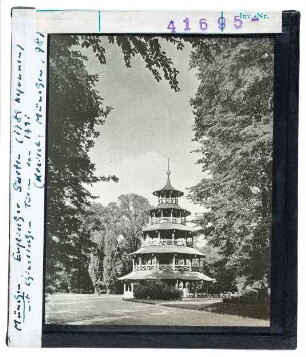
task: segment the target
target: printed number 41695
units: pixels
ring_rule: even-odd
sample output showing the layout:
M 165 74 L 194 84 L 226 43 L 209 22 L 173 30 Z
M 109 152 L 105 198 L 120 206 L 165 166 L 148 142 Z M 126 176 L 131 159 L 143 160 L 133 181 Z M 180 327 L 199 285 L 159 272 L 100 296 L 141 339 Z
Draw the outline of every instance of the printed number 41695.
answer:
M 205 18 L 201 18 L 198 22 L 199 30 L 204 31 L 208 29 L 208 24 L 206 19 Z M 226 21 L 225 17 L 221 16 L 217 19 L 218 28 L 222 31 L 225 29 L 226 25 Z M 240 18 L 240 16 L 234 16 L 234 25 L 233 23 L 234 28 L 238 29 L 242 27 L 243 26 L 243 22 Z M 182 29 L 186 32 L 191 31 L 190 25 L 190 21 L 188 17 L 187 17 L 182 21 L 184 24 L 184 29 Z M 176 29 L 177 29 L 175 25 L 174 20 L 171 20 L 166 28 L 172 32 L 170 33 L 177 33 Z

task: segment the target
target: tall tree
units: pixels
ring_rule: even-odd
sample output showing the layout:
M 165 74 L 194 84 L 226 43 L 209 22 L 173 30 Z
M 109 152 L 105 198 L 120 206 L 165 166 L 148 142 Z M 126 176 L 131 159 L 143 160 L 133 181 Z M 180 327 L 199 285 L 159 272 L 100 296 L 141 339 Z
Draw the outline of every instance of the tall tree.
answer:
M 116 291 L 117 279 L 119 275 L 119 271 L 121 270 L 121 262 L 119 254 L 118 242 L 117 237 L 114 231 L 109 230 L 106 234 L 105 239 L 105 257 L 103 263 L 103 280 L 106 287 L 107 293 L 117 292 Z
M 88 270 L 91 281 L 94 288 L 94 292 L 97 294 L 102 281 L 101 276 L 102 276 L 101 272 L 103 271 L 103 262 L 100 258 L 97 252 L 92 252 L 90 255 L 90 261 L 88 265 Z
M 270 38 L 256 39 L 221 38 L 216 39 L 204 39 L 199 42 L 192 55 L 191 66 L 198 69 L 199 88 L 191 103 L 195 118 L 194 139 L 200 146 L 198 152 L 201 156 L 198 161 L 207 177 L 190 189 L 190 198 L 195 202 L 210 208 L 210 212 L 198 220 L 201 230 L 206 236 L 209 246 L 217 248 L 219 257 L 212 265 L 219 280 L 228 286 L 238 286 L 242 289 L 250 289 L 261 288 L 267 284 L 270 268 L 271 202 L 272 192 L 272 131 L 273 109 L 273 42 Z
M 120 256 L 122 267 L 121 265 L 120 276 L 124 275 L 131 271 L 132 267 L 132 263 L 129 254 L 139 249 L 140 247 L 143 226 L 148 222 L 148 210 L 152 207 L 147 198 L 145 198 L 136 194 L 125 194 L 120 196 L 119 196 L 117 201 L 120 218 L 120 235 L 121 239 L 119 240 Z
M 72 50 L 72 46 L 76 44 L 77 38 L 68 36 L 53 36 L 50 43 L 49 82 L 48 144 L 47 199 L 48 206 L 47 215 L 46 265 L 46 285 L 50 290 L 54 284 L 55 272 L 58 267 L 57 261 L 65 268 L 66 274 L 73 269 L 74 262 L 82 262 L 82 250 L 84 246 L 84 236 L 80 235 L 82 228 L 82 222 L 79 217 L 84 213 L 85 208 L 93 197 L 83 184 L 91 184 L 96 182 L 100 179 L 116 179 L 112 177 L 100 178 L 94 175 L 95 167 L 90 161 L 88 154 L 89 149 L 94 145 L 94 140 L 98 134 L 94 127 L 103 124 L 106 117 L 110 111 L 109 107 L 103 107 L 102 100 L 95 89 L 97 77 L 89 74 L 86 69 L 84 56 L 78 51 Z
M 100 285 L 104 285 L 109 292 L 116 292 L 120 291 L 122 287 L 117 280 L 118 277 L 128 273 L 131 269 L 130 253 L 138 249 L 143 225 L 147 222 L 148 216 L 147 212 L 151 207 L 147 199 L 136 194 L 125 194 L 118 197 L 117 202 L 113 202 L 104 207 L 100 204 L 94 203 L 87 211 L 84 220 L 84 227 L 90 236 L 93 246 L 90 252 L 90 260 L 88 265 L 88 269 L 91 280 L 96 292 L 98 291 Z
M 91 281 L 94 288 L 95 293 L 98 293 L 101 286 L 103 282 L 103 264 L 105 244 L 105 238 L 104 240 L 106 229 L 103 223 L 106 212 L 106 208 L 99 203 L 93 203 L 90 208 L 86 212 L 85 216 L 83 219 L 83 223 L 84 229 L 86 229 L 90 236 L 90 239 L 93 244 L 90 254 L 90 260 L 88 266 L 88 270 Z
M 105 231 L 105 237 L 104 235 L 105 244 L 103 266 L 103 282 L 108 286 L 110 291 L 114 291 L 118 290 L 118 277 L 128 273 L 132 268 L 129 254 L 138 249 L 141 237 L 142 228 L 147 221 L 148 217 L 147 211 L 151 208 L 149 201 L 145 198 L 136 194 L 124 194 L 119 196 L 116 203 L 110 203 L 106 208 L 105 213 L 102 218 Z
M 152 207 L 147 198 L 131 193 L 133 194 L 125 194 L 118 197 L 118 203 L 121 220 L 122 227 L 121 228 L 121 233 L 124 238 L 124 242 L 126 250 L 130 253 L 139 249 L 141 240 L 142 233 L 142 229 L 145 224 L 148 220 L 148 210 Z

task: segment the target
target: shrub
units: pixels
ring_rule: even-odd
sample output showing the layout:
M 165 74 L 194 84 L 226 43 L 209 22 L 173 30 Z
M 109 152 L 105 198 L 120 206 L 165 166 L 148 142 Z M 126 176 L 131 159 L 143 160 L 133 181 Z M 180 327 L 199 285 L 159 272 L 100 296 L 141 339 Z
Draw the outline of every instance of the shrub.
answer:
M 270 303 L 269 299 L 260 299 L 252 297 L 233 297 L 229 298 L 224 298 L 222 299 L 223 301 L 224 302 L 232 304 L 257 304 L 259 305 L 264 304 L 268 304 Z
M 176 289 L 161 281 L 157 281 L 153 280 L 154 281 L 145 281 L 138 284 L 134 289 L 134 297 L 138 299 L 143 299 L 164 300 L 177 300 L 182 297 L 182 293 L 180 290 Z
M 269 304 L 270 300 L 268 294 L 265 292 L 256 292 L 252 291 L 254 292 L 249 292 L 245 293 L 241 296 L 232 296 L 228 298 L 228 297 L 223 298 L 223 302 L 234 304 L 236 303 L 239 304 Z

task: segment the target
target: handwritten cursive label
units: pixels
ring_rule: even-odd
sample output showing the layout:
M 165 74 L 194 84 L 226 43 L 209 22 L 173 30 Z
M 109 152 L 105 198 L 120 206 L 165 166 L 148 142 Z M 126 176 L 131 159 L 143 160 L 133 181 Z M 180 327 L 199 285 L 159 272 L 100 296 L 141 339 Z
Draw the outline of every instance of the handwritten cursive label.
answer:
M 12 76 L 11 99 L 11 154 L 10 209 L 10 284 L 8 341 L 9 345 L 18 346 L 41 346 L 43 274 L 44 211 L 45 133 L 46 124 L 45 120 L 46 76 L 46 56 L 47 36 L 41 32 L 36 32 L 35 25 L 35 9 L 13 9 L 12 24 Z
M 18 283 L 16 291 L 14 294 L 15 305 L 14 316 L 14 328 L 18 331 L 22 331 L 22 327 L 26 320 L 27 315 L 31 310 L 31 302 L 30 296 L 23 291 L 22 291 L 20 283 L 19 285 Z

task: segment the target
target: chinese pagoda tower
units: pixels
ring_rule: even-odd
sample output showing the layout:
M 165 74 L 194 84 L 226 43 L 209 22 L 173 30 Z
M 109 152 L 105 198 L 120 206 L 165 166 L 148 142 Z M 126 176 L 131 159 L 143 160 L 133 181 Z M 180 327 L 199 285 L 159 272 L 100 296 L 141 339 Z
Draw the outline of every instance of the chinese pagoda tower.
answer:
M 158 205 L 154 208 L 148 211 L 150 216 L 148 224 L 142 230 L 141 245 L 140 249 L 131 254 L 133 261 L 133 271 L 118 279 L 124 282 L 124 298 L 133 298 L 133 290 L 134 284 L 142 280 L 160 280 L 183 291 L 183 297 L 192 296 L 197 296 L 197 283 L 205 281 L 208 282 L 215 280 L 200 272 L 202 253 L 193 247 L 193 233 L 191 228 L 186 225 L 186 219 L 191 213 L 179 206 L 178 199 L 185 194 L 171 186 L 170 178 L 169 161 L 168 159 L 167 182 L 163 188 L 152 193 L 158 198 Z

